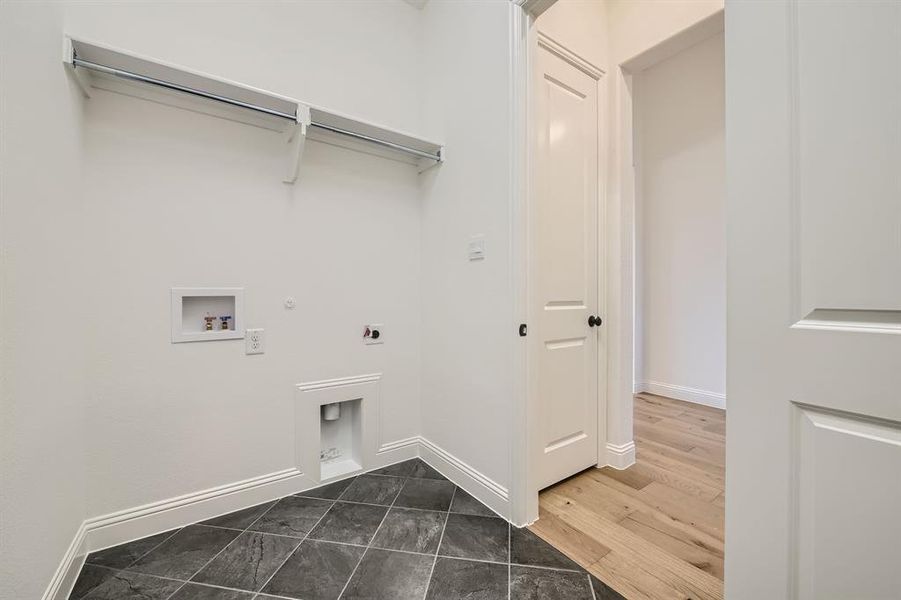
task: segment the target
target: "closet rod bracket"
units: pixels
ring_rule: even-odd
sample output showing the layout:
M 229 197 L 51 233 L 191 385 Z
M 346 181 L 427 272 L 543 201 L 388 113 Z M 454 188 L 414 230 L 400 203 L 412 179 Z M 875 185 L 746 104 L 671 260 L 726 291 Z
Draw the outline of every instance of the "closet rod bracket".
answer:
M 72 38 L 68 36 L 63 36 L 63 62 L 68 75 L 73 79 L 85 98 L 91 98 L 91 86 L 86 73 L 82 70 L 75 68 L 75 50 Z
M 288 155 L 288 160 L 286 176 L 284 180 L 285 183 L 295 183 L 298 175 L 300 163 L 302 159 L 307 135 L 308 128 L 311 123 L 310 107 L 302 104 L 298 104 L 295 123 L 289 126 L 287 131 Z

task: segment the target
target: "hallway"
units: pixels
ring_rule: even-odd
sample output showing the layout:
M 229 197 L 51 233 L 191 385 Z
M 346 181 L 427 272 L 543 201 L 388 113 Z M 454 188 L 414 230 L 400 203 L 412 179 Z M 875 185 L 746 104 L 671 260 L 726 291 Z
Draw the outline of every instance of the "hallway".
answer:
M 723 598 L 725 445 L 725 411 L 649 394 L 635 395 L 634 424 L 638 462 L 627 470 L 590 469 L 543 491 L 540 496 L 540 518 L 531 529 L 630 600 L 657 600 L 680 599 L 711 600 Z

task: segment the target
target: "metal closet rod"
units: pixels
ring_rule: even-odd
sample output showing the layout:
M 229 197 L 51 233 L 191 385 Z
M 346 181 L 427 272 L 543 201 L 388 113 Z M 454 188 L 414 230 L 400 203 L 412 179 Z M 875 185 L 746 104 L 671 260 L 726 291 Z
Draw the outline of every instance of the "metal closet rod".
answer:
M 98 64 L 75 57 L 72 63 L 77 67 L 81 67 L 126 79 L 153 85 L 198 96 L 223 103 L 248 109 L 295 121 L 295 115 L 248 103 L 174 83 L 169 82 L 123 70 Z
M 417 156 L 437 161 L 441 161 L 440 152 L 437 154 L 433 154 L 416 149 L 375 138 L 329 125 L 319 123 L 312 121 L 310 126 L 373 143 L 388 148 L 408 153 Z
M 76 56 L 72 59 L 74 67 L 81 67 L 129 80 L 140 82 L 201 97 L 226 104 L 260 112 L 296 122 L 296 115 L 264 107 L 174 83 L 169 82 L 124 70 L 106 66 L 81 59 Z M 310 126 L 369 142 L 385 147 L 440 162 L 440 154 L 433 154 L 409 147 L 324 124 L 312 122 Z

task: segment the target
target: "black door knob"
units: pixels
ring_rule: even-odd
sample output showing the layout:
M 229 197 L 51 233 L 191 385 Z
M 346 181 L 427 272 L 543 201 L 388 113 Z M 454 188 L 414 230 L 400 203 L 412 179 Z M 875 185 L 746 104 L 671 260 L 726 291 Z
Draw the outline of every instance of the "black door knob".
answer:
M 602 320 L 599 316 L 591 315 L 588 319 L 588 323 L 590 327 L 600 326 L 602 324 Z

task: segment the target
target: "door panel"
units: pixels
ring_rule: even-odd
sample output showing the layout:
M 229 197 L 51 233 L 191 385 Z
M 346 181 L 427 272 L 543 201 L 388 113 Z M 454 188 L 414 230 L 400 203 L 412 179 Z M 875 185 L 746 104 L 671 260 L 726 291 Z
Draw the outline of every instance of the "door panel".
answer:
M 730 402 L 727 415 L 726 598 L 883 599 L 901 597 L 901 552 L 901 385 L 901 63 L 901 2 L 799 2 L 781 0 L 761 3 L 731 2 L 726 7 L 728 334 L 727 392 Z
M 543 47 L 537 50 L 535 105 L 536 153 L 533 157 L 533 201 L 530 214 L 531 232 L 531 260 L 530 279 L 532 315 L 531 377 L 540 409 L 539 485 L 544 487 L 597 463 L 598 359 L 598 336 L 596 330 L 588 326 L 588 318 L 598 309 L 598 107 L 597 80 Z
M 797 549 L 799 598 L 896 598 L 901 596 L 898 541 L 901 534 L 896 515 L 901 497 L 901 431 L 897 427 L 867 420 L 857 415 L 818 411 L 811 408 L 798 408 L 798 449 L 793 459 L 798 465 L 797 493 L 798 500 Z
M 797 66 L 793 92 L 797 106 L 796 133 L 797 148 L 798 208 L 799 276 L 802 318 L 814 311 L 901 311 L 901 248 L 899 236 L 901 186 L 898 159 L 901 154 L 901 128 L 898 113 L 901 102 L 901 29 L 898 25 L 901 6 L 898 2 L 801 2 L 794 6 L 796 23 L 792 34 L 795 40 Z M 841 323 L 855 316 L 836 314 L 827 319 Z M 895 328 L 901 324 L 888 316 Z

